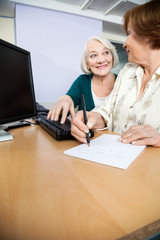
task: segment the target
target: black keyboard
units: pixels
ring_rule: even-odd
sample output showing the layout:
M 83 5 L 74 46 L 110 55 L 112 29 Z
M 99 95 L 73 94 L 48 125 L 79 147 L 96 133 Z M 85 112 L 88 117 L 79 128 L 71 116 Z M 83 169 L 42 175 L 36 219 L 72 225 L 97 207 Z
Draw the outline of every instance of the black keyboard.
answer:
M 53 121 L 49 119 L 47 119 L 47 114 L 42 114 L 44 115 L 40 115 L 36 118 L 36 122 L 45 130 L 52 136 L 57 140 L 62 140 L 73 139 L 73 136 L 71 134 L 71 123 L 69 119 L 66 119 L 66 122 L 63 124 L 60 123 L 60 119 L 57 121 Z
M 52 136 L 57 140 L 65 140 L 74 139 L 74 138 L 71 134 L 71 123 L 69 119 L 67 118 L 64 124 L 62 124 L 60 123 L 61 115 L 58 121 L 53 121 L 49 119 L 47 119 L 47 115 L 49 111 L 49 110 L 45 108 L 41 105 L 38 103 L 36 103 L 37 109 L 37 115 L 36 120 L 37 124 L 38 124 Z M 94 133 L 91 129 L 90 131 L 91 137 L 95 136 L 94 135 Z
M 60 123 L 60 117 L 58 121 L 53 121 L 49 119 L 47 119 L 47 115 L 49 111 L 48 109 L 47 109 L 43 106 L 38 103 L 36 103 L 37 113 L 36 122 L 53 137 L 57 140 L 64 140 L 71 139 L 75 138 L 71 135 L 71 123 L 69 119 L 66 119 L 66 122 L 63 124 Z

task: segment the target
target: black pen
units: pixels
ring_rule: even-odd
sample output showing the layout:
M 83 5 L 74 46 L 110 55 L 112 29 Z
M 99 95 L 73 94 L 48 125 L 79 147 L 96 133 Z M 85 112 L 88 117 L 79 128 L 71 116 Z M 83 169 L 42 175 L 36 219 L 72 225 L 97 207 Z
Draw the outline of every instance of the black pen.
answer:
M 81 97 L 82 104 L 83 110 L 84 119 L 84 123 L 87 124 L 87 117 L 86 110 L 85 101 L 84 94 L 82 94 Z M 88 146 L 90 146 L 90 140 L 89 133 L 90 132 L 86 133 L 86 135 Z

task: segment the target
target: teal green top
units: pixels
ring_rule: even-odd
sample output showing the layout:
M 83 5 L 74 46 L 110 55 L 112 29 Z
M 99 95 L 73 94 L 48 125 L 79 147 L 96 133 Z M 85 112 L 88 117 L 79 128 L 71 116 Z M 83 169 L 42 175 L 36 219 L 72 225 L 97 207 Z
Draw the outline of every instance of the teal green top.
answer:
M 95 106 L 92 94 L 91 85 L 93 74 L 82 74 L 75 80 L 66 94 L 67 95 L 69 95 L 72 99 L 74 103 L 74 107 L 75 107 L 79 106 L 79 110 L 80 110 L 84 109 L 82 108 L 81 99 L 81 95 L 84 94 L 86 106 L 86 110 L 89 111 L 91 111 Z M 117 77 L 117 75 L 114 76 Z

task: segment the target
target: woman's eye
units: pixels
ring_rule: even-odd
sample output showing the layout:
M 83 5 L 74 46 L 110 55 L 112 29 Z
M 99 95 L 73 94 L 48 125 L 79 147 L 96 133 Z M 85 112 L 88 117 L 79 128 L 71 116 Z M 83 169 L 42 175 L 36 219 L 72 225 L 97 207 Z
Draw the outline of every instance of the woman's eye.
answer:
M 90 57 L 92 58 L 96 57 L 96 54 L 91 54 Z
M 127 31 L 127 37 L 130 33 L 130 31 Z
M 111 52 L 108 51 L 105 51 L 104 54 L 107 55 Z

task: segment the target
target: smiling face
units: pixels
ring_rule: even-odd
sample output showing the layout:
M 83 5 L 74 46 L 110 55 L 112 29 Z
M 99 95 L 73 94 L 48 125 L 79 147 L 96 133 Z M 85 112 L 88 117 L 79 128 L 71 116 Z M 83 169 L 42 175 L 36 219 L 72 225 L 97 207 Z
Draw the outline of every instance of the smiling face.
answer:
M 145 59 L 147 49 L 149 46 L 149 44 L 147 44 L 147 38 L 143 38 L 137 35 L 132 28 L 131 25 L 128 25 L 127 32 L 127 38 L 123 46 L 126 50 L 126 52 L 128 55 L 128 61 L 131 62 L 139 64 L 143 63 L 144 57 Z
M 112 68 L 113 63 L 113 59 L 111 51 L 105 47 L 102 43 L 96 40 L 90 40 L 87 46 L 87 66 L 94 75 L 101 76 L 105 76 Z

